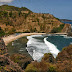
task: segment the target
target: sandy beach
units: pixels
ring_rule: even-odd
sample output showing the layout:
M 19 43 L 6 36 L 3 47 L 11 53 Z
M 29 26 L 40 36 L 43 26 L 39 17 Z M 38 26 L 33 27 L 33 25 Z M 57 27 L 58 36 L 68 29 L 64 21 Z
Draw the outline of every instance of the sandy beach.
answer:
M 45 33 L 22 33 L 18 35 L 10 35 L 6 37 L 3 37 L 3 39 L 5 43 L 5 45 L 8 45 L 8 43 L 13 41 L 24 36 L 33 35 L 38 35 L 47 34 Z

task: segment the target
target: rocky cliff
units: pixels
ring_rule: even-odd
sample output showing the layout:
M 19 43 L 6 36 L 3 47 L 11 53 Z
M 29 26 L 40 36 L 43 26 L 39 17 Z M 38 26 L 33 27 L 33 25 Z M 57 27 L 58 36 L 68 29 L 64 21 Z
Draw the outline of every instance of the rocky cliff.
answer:
M 47 33 L 52 31 L 53 30 L 58 30 L 54 32 L 69 32 L 67 31 L 71 28 L 69 26 L 71 25 L 67 26 L 61 22 L 60 23 L 59 19 L 48 13 L 47 14 L 43 13 L 35 13 L 24 7 L 20 8 L 12 6 L 4 5 L 2 6 L 0 6 L 0 27 L 4 30 L 6 34 L 10 34 L 16 32 L 46 32 Z M 63 29 L 64 27 L 64 31 Z

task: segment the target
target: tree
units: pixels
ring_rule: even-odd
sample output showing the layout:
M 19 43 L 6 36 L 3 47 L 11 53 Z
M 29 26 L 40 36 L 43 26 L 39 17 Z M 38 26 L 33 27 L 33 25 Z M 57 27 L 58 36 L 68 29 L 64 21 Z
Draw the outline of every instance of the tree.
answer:
M 1 28 L 0 26 L 0 37 L 4 36 L 5 34 L 5 33 Z
M 4 11 L 3 10 L 3 15 L 4 17 L 8 17 L 8 12 Z
M 21 14 L 21 11 L 18 12 L 19 18 Z
M 12 17 L 12 12 L 13 11 L 9 12 L 9 16 Z

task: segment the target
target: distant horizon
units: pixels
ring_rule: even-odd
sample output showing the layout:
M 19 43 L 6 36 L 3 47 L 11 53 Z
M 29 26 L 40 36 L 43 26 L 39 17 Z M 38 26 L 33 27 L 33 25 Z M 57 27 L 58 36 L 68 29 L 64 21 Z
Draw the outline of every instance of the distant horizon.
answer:
M 72 20 L 72 8 L 71 10 L 72 6 L 72 0 L 53 0 L 55 1 L 51 0 L 1 0 L 0 3 L 0 5 L 6 4 L 17 7 L 25 7 L 29 9 L 33 12 L 38 13 L 47 13 L 51 14 L 60 19 L 65 19 Z

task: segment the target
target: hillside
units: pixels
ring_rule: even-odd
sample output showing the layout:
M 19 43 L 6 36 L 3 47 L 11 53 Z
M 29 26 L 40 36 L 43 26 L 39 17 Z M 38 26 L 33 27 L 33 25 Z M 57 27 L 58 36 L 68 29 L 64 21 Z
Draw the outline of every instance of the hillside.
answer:
M 20 8 L 12 6 L 4 5 L 2 6 L 0 6 L 0 27 L 3 29 L 6 34 L 11 34 L 17 32 L 46 32 L 46 33 L 50 32 L 54 33 L 59 32 L 69 32 L 70 28 L 70 25 L 66 25 L 63 23 L 59 21 L 60 20 L 56 18 L 52 15 L 48 13 L 47 14 L 43 13 L 35 13 L 24 7 Z M 64 31 L 63 29 L 64 27 Z

